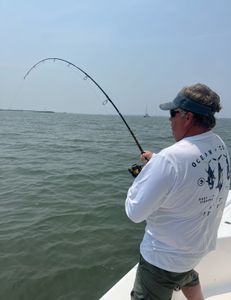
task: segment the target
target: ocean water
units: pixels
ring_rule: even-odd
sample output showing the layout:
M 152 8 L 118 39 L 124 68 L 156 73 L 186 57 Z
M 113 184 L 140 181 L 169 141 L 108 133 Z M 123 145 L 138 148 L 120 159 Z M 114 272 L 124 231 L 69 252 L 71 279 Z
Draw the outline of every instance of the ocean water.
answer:
M 139 254 L 139 244 L 143 234 L 144 224 L 134 224 L 125 216 L 124 203 L 127 191 L 133 180 L 127 169 L 134 163 L 139 163 L 139 150 L 119 116 L 99 115 L 84 115 L 61 113 L 48 113 L 0 111 L 0 244 L 0 300 L 97 300 L 137 262 Z M 168 118 L 158 117 L 127 116 L 126 120 L 134 132 L 142 147 L 156 152 L 173 143 Z M 218 119 L 216 131 L 224 140 L 231 151 L 231 119 Z

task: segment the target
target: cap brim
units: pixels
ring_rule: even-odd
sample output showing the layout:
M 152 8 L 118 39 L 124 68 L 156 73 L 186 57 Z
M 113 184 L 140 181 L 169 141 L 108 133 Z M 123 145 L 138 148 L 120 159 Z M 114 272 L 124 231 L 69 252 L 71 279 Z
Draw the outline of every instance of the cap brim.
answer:
M 173 110 L 177 108 L 178 108 L 176 104 L 173 102 L 166 102 L 168 103 L 164 103 L 159 105 L 160 109 L 165 110 Z

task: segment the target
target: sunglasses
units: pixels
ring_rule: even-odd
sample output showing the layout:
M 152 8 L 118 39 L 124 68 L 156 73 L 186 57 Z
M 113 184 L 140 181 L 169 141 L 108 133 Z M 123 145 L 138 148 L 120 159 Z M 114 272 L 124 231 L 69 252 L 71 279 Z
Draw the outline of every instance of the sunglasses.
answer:
M 180 113 L 180 111 L 176 110 L 170 110 L 170 117 L 173 118 L 175 117 L 177 113 Z

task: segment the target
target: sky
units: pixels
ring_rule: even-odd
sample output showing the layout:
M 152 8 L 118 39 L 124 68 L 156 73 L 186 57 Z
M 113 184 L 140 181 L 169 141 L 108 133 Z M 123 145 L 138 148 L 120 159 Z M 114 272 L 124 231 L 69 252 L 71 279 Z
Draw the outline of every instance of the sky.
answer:
M 27 71 L 40 60 L 50 57 L 56 57 L 67 60 L 84 70 L 102 87 L 123 115 L 144 115 L 147 106 L 149 115 L 168 115 L 159 109 L 159 104 L 173 99 L 182 87 L 200 82 L 206 84 L 220 95 L 223 109 L 219 114 L 220 117 L 231 117 L 230 85 L 231 73 L 231 0 L 113 0 L 19 0 L 0 0 L 0 109 L 19 109 L 50 110 L 59 112 L 107 114 L 117 113 L 110 103 L 103 105 L 105 97 L 96 86 L 83 76 L 80 71 L 61 62 L 48 61 L 37 66 L 24 81 L 23 77 Z

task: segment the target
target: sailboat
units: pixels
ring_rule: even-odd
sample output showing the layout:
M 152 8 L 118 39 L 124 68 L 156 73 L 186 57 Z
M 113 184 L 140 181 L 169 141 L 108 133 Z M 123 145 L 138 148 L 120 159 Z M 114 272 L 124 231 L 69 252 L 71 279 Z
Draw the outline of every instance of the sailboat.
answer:
M 146 119 L 146 117 L 150 117 L 149 113 L 148 115 L 148 109 L 146 104 L 146 108 L 144 116 Z

